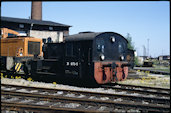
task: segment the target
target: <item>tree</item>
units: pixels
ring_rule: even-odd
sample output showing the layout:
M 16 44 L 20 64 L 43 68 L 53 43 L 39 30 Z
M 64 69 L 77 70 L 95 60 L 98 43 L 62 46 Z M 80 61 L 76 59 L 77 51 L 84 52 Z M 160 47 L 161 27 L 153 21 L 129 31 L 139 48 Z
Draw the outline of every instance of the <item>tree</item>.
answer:
M 135 50 L 134 43 L 132 42 L 132 38 L 128 32 L 126 38 L 128 41 L 128 46 L 127 44 L 128 49 L 133 50 Z M 138 59 L 135 55 L 134 58 L 134 65 L 139 65 Z
M 128 46 L 127 44 L 128 49 L 134 50 L 134 48 L 135 50 L 134 45 L 132 41 L 132 38 L 128 32 L 126 38 L 128 41 Z

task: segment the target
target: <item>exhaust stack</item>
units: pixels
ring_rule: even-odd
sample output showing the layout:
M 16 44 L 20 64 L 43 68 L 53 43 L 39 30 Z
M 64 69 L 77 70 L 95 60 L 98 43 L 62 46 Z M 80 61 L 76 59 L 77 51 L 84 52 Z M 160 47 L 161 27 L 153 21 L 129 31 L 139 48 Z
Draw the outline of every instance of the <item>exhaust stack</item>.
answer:
M 32 1 L 31 12 L 31 19 L 38 20 L 42 20 L 42 2 L 40 1 Z

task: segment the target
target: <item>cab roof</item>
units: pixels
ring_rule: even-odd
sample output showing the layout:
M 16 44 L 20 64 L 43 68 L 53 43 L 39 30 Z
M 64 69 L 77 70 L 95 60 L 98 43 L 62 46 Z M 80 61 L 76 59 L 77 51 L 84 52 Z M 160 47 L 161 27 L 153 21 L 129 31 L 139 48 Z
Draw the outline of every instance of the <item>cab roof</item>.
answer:
M 80 33 L 72 35 L 67 36 L 65 39 L 67 41 L 75 41 L 88 40 L 92 40 L 99 35 L 104 34 L 112 33 L 120 36 L 128 42 L 123 36 L 115 32 L 80 32 Z

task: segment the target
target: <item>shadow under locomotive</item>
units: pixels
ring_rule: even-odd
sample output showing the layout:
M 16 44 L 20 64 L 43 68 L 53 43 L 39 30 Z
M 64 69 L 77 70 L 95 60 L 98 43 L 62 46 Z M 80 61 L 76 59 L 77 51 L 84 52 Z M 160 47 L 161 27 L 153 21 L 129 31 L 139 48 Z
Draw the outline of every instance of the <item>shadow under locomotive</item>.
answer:
M 40 59 L 35 59 L 30 61 L 31 67 L 31 75 L 33 79 L 41 81 L 50 81 L 54 82 L 72 84 L 85 85 L 91 85 L 89 86 L 100 84 L 104 84 L 114 82 L 121 81 L 126 79 L 128 75 L 128 67 L 130 64 L 127 59 L 129 54 L 127 46 L 128 41 L 124 37 L 117 33 L 113 32 L 84 32 L 66 37 L 64 42 L 60 43 L 44 43 L 43 47 L 44 57 Z

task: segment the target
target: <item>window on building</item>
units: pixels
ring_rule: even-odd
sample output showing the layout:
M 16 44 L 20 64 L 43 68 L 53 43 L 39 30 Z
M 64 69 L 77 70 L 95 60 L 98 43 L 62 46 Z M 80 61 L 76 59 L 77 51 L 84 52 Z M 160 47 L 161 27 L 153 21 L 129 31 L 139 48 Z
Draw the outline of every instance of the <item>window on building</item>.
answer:
M 19 28 L 24 28 L 24 24 L 19 24 Z
M 53 30 L 53 27 L 49 27 L 49 30 Z
M 19 33 L 18 36 L 27 36 L 27 32 L 23 30 L 24 31 L 14 30 Z
M 57 36 L 58 34 L 58 40 L 59 42 L 63 42 L 63 32 L 58 32 Z

